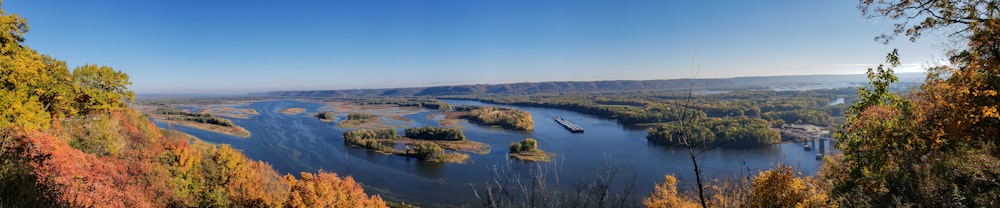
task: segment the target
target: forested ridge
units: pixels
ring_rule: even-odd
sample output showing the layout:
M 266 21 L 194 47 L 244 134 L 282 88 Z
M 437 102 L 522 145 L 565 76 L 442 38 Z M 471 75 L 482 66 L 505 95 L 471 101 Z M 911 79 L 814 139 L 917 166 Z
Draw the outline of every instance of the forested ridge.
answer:
M 269 96 L 321 97 L 388 97 L 482 95 L 524 95 L 570 93 L 633 91 L 669 91 L 686 90 L 690 88 L 702 90 L 764 90 L 779 86 L 783 86 L 791 88 L 805 84 L 828 83 L 841 86 L 860 86 L 867 82 L 865 75 L 800 75 L 796 76 L 741 77 L 717 79 L 683 79 L 661 80 L 617 80 L 595 81 L 565 81 L 526 83 L 490 84 L 443 86 L 402 88 L 370 89 L 321 90 L 299 91 L 275 91 L 262 94 Z M 907 83 L 913 84 L 922 79 L 922 75 L 918 73 L 905 74 Z
M 158 129 L 147 117 L 128 107 L 136 95 L 127 88 L 131 84 L 127 74 L 107 66 L 85 65 L 69 70 L 65 62 L 40 53 L 22 44 L 28 29 L 26 20 L 17 15 L 0 11 L 0 60 L 0 162 L 0 207 L 386 207 L 385 202 L 378 196 L 368 196 L 350 176 L 344 177 L 328 172 L 302 173 L 298 176 L 278 174 L 269 164 L 249 159 L 239 151 L 228 146 L 204 143 L 178 132 Z M 207 122 L 227 123 L 210 117 L 190 114 Z

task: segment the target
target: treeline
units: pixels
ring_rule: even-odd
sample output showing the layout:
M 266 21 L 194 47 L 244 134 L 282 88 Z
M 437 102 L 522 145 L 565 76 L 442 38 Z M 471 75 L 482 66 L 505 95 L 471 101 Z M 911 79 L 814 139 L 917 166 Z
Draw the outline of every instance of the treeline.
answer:
M 679 92 L 626 92 L 591 94 L 519 96 L 463 97 L 449 97 L 456 99 L 466 99 L 499 104 L 563 109 L 591 115 L 614 119 L 623 124 L 661 123 L 677 121 L 682 113 L 700 117 L 743 117 L 764 118 L 772 121 L 790 119 L 787 123 L 794 123 L 801 119 L 801 123 L 827 126 L 832 123 L 831 114 L 843 115 L 843 105 L 830 106 L 830 100 L 843 97 L 843 90 L 825 90 L 821 91 L 744 91 L 708 94 L 691 95 Z M 763 117 L 766 113 L 770 117 Z
M 395 146 L 400 138 L 395 130 L 391 128 L 382 128 L 380 129 L 366 129 L 352 130 L 344 133 L 345 144 L 360 146 L 373 151 L 416 158 L 420 160 L 435 162 L 442 162 L 447 159 L 447 155 L 444 149 L 438 145 L 432 142 L 422 142 L 412 147 L 408 145 L 402 150 L 396 149 Z
M 321 97 L 403 97 L 426 96 L 472 96 L 495 95 L 532 95 L 605 92 L 636 92 L 678 90 L 686 90 L 690 88 L 705 90 L 744 90 L 748 89 L 757 90 L 765 90 L 772 86 L 783 85 L 793 86 L 804 83 L 865 83 L 866 77 L 862 75 L 803 75 L 801 76 L 744 77 L 721 79 L 693 79 L 655 80 L 628 80 L 594 81 L 550 82 L 526 83 L 466 85 L 405 88 L 376 89 L 324 90 L 302 91 L 278 91 L 266 93 L 267 95 L 276 96 Z
M 642 108 L 629 107 L 625 110 L 619 111 L 615 116 L 620 123 L 627 124 L 658 123 L 678 121 L 683 117 L 705 117 L 708 115 L 702 111 L 690 108 L 686 108 L 681 105 L 658 103 L 653 104 L 649 104 Z
M 680 139 L 681 134 L 693 140 L 690 142 L 704 142 L 708 144 L 731 144 L 735 146 L 760 146 L 781 143 L 780 133 L 776 130 L 770 129 L 767 121 L 760 119 L 745 117 L 738 117 L 736 118 L 709 118 L 699 119 L 685 128 L 678 122 L 671 122 L 648 129 L 648 134 L 647 138 L 650 142 L 667 145 L 684 145 Z
M 376 117 L 374 116 L 366 113 L 360 112 L 350 112 L 347 116 L 347 120 L 365 120 L 370 119 Z
M 820 110 L 808 109 L 799 109 L 799 110 L 772 112 L 763 113 L 762 119 L 763 118 L 770 121 L 780 121 L 780 123 L 799 124 L 813 124 L 823 126 L 828 126 L 832 124 L 832 118 L 829 113 Z
M 453 110 L 460 111 L 467 111 L 468 115 L 462 117 L 474 123 L 485 125 L 497 125 L 509 129 L 524 130 L 529 131 L 534 129 L 534 123 L 531 114 L 525 111 L 515 109 L 487 106 L 458 106 Z
M 381 128 L 379 129 L 371 129 L 373 130 L 365 129 L 353 130 L 345 132 L 343 136 L 345 144 L 361 146 L 370 150 L 386 153 L 395 154 L 400 153 L 395 148 L 395 141 L 380 141 L 383 140 L 396 140 L 400 139 L 395 129 L 389 128 Z
M 165 119 L 170 120 L 193 121 L 195 122 L 211 124 L 229 127 L 235 126 L 234 125 L 231 120 L 214 116 L 209 114 L 203 113 L 194 113 L 174 108 L 160 108 L 151 112 L 155 114 L 172 115 L 180 115 L 168 117 Z
M 399 139 L 396 130 L 391 128 L 382 128 L 378 129 L 371 129 L 373 130 L 366 129 L 362 129 L 349 131 L 344 133 L 344 138 L 347 139 Z
M 470 98 L 478 101 L 501 104 L 564 109 L 587 114 L 616 119 L 619 123 L 628 124 L 658 123 L 676 121 L 682 113 L 693 113 L 697 116 L 705 117 L 705 112 L 690 109 L 675 105 L 659 104 L 648 104 L 642 107 L 615 105 L 604 105 L 595 103 L 585 97 L 569 96 L 565 97 L 513 97 L 491 98 Z
M 452 106 L 442 101 L 431 99 L 418 99 L 396 98 L 362 98 L 360 99 L 352 99 L 353 102 L 364 105 L 371 105 L 384 104 L 397 105 L 402 107 L 407 106 L 419 107 L 424 108 L 436 110 L 448 109 Z
M 407 128 L 404 130 L 405 136 L 412 139 L 431 140 L 450 140 L 454 141 L 459 140 L 464 140 L 465 136 L 462 130 L 458 129 L 449 128 L 433 127 L 415 127 L 413 128 Z

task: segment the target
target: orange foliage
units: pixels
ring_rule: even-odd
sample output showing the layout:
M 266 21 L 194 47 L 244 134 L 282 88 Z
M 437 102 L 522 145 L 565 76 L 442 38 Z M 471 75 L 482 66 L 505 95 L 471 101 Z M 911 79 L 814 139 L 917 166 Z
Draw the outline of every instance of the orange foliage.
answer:
M 178 133 L 161 134 L 148 119 L 132 110 L 109 114 L 111 121 L 120 127 L 112 131 L 113 137 L 126 144 L 119 154 L 102 156 L 86 153 L 69 145 L 66 139 L 61 139 L 46 132 L 17 132 L 14 136 L 28 143 L 25 153 L 19 153 L 22 158 L 42 158 L 28 162 L 29 172 L 38 178 L 35 182 L 44 203 L 67 207 L 158 207 L 173 206 L 188 207 L 217 205 L 239 207 L 386 207 L 385 203 L 378 195 L 369 197 L 351 177 L 340 178 L 334 173 L 321 172 L 317 174 L 303 173 L 301 181 L 290 175 L 282 177 L 267 163 L 246 158 L 241 152 L 226 145 L 218 147 L 202 143 L 194 147 L 186 135 Z M 68 131 L 81 130 L 78 126 L 52 131 L 56 134 L 69 136 L 76 134 Z M 72 125 L 87 125 L 85 122 Z
M 948 67 L 941 67 L 930 70 L 932 73 L 951 74 L 946 80 L 932 74 L 922 86 L 918 95 L 921 99 L 918 105 L 922 114 L 918 117 L 935 149 L 944 148 L 954 148 L 959 145 L 969 144 L 977 146 L 983 143 L 997 143 L 1000 132 L 996 126 L 1000 124 L 1000 115 L 997 108 L 1000 104 L 1000 97 L 997 92 L 1000 82 L 995 81 L 997 67 L 993 67 L 993 72 L 983 72 L 981 68 L 990 68 L 979 66 L 980 69 L 956 69 Z
M 301 180 L 296 180 L 292 175 L 285 175 L 283 182 L 289 186 L 291 190 L 288 200 L 288 207 L 386 207 L 385 202 L 378 196 L 369 197 L 365 194 L 360 185 L 355 182 L 352 177 L 340 178 L 334 173 L 325 172 L 321 170 L 318 174 L 313 174 L 305 172 L 301 172 Z

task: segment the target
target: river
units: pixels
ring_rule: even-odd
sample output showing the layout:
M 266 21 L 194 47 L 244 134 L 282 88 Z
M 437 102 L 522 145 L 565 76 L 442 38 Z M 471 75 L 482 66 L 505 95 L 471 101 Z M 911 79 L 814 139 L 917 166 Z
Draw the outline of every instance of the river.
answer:
M 530 137 L 537 139 L 539 148 L 556 155 L 561 181 L 568 183 L 593 178 L 596 172 L 609 164 L 630 176 L 633 169 L 635 174 L 637 197 L 645 197 L 666 173 L 673 173 L 678 177 L 681 187 L 690 187 L 694 180 L 692 166 L 687 150 L 650 144 L 645 138 L 646 129 L 622 125 L 612 120 L 559 109 L 486 104 L 476 101 L 444 100 L 452 105 L 485 105 L 510 107 L 528 111 L 535 120 L 535 128 L 532 132 L 515 131 L 484 127 L 464 122 L 460 123 L 468 139 L 487 143 L 494 149 L 488 154 L 471 154 L 466 164 L 444 164 L 419 161 L 403 157 L 373 153 L 363 149 L 345 146 L 341 135 L 346 131 L 331 123 L 325 123 L 310 115 L 330 109 L 321 103 L 296 100 L 258 101 L 237 107 L 254 109 L 261 113 L 248 119 L 231 118 L 232 122 L 249 130 L 253 136 L 246 139 L 175 125 L 172 128 L 188 133 L 208 142 L 230 144 L 251 158 L 268 162 L 281 173 L 313 172 L 323 170 L 351 176 L 364 185 L 368 193 L 377 193 L 390 200 L 400 200 L 427 207 L 469 205 L 478 206 L 472 191 L 492 178 L 492 167 L 509 165 L 514 172 L 526 173 L 534 164 L 510 160 L 506 155 L 508 144 Z M 814 175 L 820 164 L 815 158 L 815 151 L 804 151 L 801 143 L 786 143 L 751 149 L 721 148 L 702 153 L 700 164 L 709 178 L 734 177 L 783 164 L 791 165 L 804 174 Z M 435 110 L 424 110 L 417 113 L 403 116 L 412 120 L 411 126 L 439 126 L 438 122 L 426 117 Z M 586 129 L 585 133 L 572 134 L 553 120 L 556 115 L 571 121 Z M 306 108 L 306 113 L 295 115 L 282 114 L 278 111 L 287 108 Z

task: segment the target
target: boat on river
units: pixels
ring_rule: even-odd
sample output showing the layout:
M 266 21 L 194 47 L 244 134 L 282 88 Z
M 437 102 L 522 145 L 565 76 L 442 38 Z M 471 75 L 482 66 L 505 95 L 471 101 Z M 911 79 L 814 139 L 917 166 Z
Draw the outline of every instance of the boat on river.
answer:
M 562 125 L 571 132 L 574 133 L 583 133 L 584 129 L 578 125 L 560 117 L 555 117 L 555 121 L 560 124 Z

